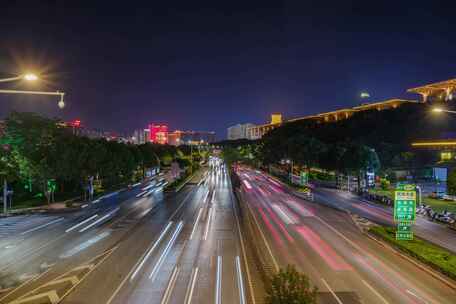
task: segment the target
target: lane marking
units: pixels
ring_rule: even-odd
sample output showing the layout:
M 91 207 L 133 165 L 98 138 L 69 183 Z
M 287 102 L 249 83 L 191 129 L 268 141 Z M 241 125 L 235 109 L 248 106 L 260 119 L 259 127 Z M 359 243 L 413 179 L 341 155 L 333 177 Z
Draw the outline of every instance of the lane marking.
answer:
M 66 230 L 65 229 L 65 233 L 67 233 L 79 227 L 93 219 L 99 216 L 97 215 L 99 214 L 96 214 L 79 223 Z
M 171 276 L 167 287 L 165 291 L 164 295 L 162 299 L 161 304 L 166 304 L 170 301 L 169 300 L 171 297 L 172 290 L 173 290 L 176 283 L 177 277 L 180 270 L 176 265 Z
M 44 276 L 44 275 L 50 271 L 52 267 L 48 268 L 48 269 L 37 276 L 34 277 L 24 282 L 20 285 L 16 287 L 11 289 L 10 291 L 1 297 L 0 298 L 0 302 L 21 288 L 29 283 L 37 280 Z
M 330 292 L 339 304 L 343 304 L 343 303 L 340 299 L 330 287 L 328 283 L 327 283 L 325 279 L 321 278 L 322 281 L 326 287 Z
M 165 259 L 175 242 L 177 238 L 183 227 L 183 221 L 180 221 L 176 229 L 162 254 L 157 262 L 148 278 L 154 281 L 159 270 Z
M 84 250 L 110 235 L 110 231 L 105 231 L 90 239 L 71 249 L 65 253 L 60 255 L 59 258 L 62 259 L 68 258 Z
M 188 285 L 185 298 L 184 304 L 191 304 L 192 299 L 195 285 L 198 274 L 199 269 L 198 267 L 194 267 L 192 271 L 191 278 Z
M 85 204 L 81 206 L 81 209 L 88 207 L 88 204 Z
M 203 210 L 203 208 L 202 209 L 201 207 L 199 211 L 195 222 L 190 236 L 190 239 L 191 241 L 193 237 L 198 225 L 199 221 L 200 218 Z
M 411 295 L 415 297 L 421 301 L 422 302 L 426 304 L 428 303 L 427 301 L 420 297 L 419 296 L 408 289 L 407 288 L 406 292 Z
M 240 262 L 240 257 L 238 256 L 236 256 L 235 260 L 235 264 L 237 272 L 237 277 L 239 292 L 239 302 L 240 304 L 244 304 L 246 303 L 245 296 L 243 281 L 242 272 Z
M 133 267 L 133 269 L 137 268 L 136 269 L 133 273 L 130 278 L 130 281 L 132 281 L 138 273 L 143 266 L 146 261 L 157 247 L 171 226 L 173 222 L 171 220 L 161 233 L 159 237 L 155 242 L 152 247 L 148 250 L 146 252 L 143 256 L 139 261 L 140 261 L 138 265 L 137 266 Z
M 215 300 L 215 304 L 221 304 L 221 296 L 222 272 L 222 257 L 218 255 L 217 260 L 216 281 Z
M 244 264 L 246 271 L 248 284 L 249 284 L 250 293 L 252 304 L 256 304 L 256 303 L 253 291 L 253 285 L 251 279 L 250 272 L 247 260 L 243 237 L 240 227 L 240 224 L 237 212 L 237 207 L 234 205 L 233 200 L 232 194 L 230 195 L 233 207 L 233 211 L 235 215 L 236 224 L 238 232 L 239 240 L 240 238 L 241 249 L 243 256 Z
M 112 211 L 108 213 L 94 222 L 89 225 L 85 227 L 78 231 L 81 233 L 91 228 L 107 218 L 117 212 L 120 208 L 118 207 Z
M 213 211 L 213 207 L 210 207 L 208 215 L 206 227 L 204 236 L 203 240 L 206 241 L 207 239 L 207 238 L 209 231 L 210 224 Z
M 123 287 L 130 276 L 130 275 L 134 270 L 136 266 L 136 265 L 139 261 L 131 268 L 131 269 L 129 273 L 127 274 L 119 285 L 113 293 L 106 303 L 106 304 L 110 304 L 114 299 Z M 194 191 L 195 190 L 191 191 L 190 191 L 183 200 L 180 205 L 176 210 L 168 219 L 168 221 L 172 219 L 177 211 L 180 209 Z
M 24 235 L 29 233 L 32 232 L 36 231 L 40 229 L 48 226 L 61 221 L 64 220 L 64 217 L 60 217 L 62 218 L 58 218 L 52 221 L 36 227 L 23 232 L 19 235 Z
M 361 280 L 375 295 L 381 299 L 383 303 L 388 304 L 390 303 L 376 290 L 369 284 L 364 280 L 362 278 Z
M 251 209 L 249 205 L 249 203 L 245 202 L 246 205 L 250 213 L 253 218 L 260 233 L 268 251 L 272 259 L 274 266 L 276 272 L 279 272 L 279 268 L 280 269 L 276 260 L 269 245 L 263 232 L 262 229 L 261 229 L 256 217 Z

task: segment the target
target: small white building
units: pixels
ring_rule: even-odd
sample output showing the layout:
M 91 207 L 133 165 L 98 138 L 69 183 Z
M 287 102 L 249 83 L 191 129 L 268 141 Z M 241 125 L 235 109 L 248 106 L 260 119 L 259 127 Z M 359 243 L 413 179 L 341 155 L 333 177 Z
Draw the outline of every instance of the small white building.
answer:
M 247 129 L 256 126 L 250 123 L 246 123 L 244 124 L 239 124 L 232 126 L 227 129 L 227 139 L 230 140 L 242 139 L 246 139 L 248 138 L 247 133 Z

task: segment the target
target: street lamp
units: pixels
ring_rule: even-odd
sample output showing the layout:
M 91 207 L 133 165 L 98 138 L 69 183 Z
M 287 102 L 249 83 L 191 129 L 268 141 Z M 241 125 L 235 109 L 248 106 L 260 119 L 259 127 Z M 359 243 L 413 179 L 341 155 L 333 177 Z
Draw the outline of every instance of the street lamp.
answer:
M 456 111 L 446 110 L 442 108 L 436 107 L 437 108 L 433 108 L 432 111 L 432 112 L 439 113 L 445 112 L 446 113 L 456 114 Z
M 45 95 L 60 96 L 60 100 L 58 103 L 59 108 L 62 109 L 65 107 L 64 97 L 65 93 L 63 92 L 58 91 L 54 92 L 36 91 L 32 91 L 12 90 L 0 90 L 0 93 L 7 94 L 17 94 L 36 95 Z
M 25 74 L 16 76 L 7 78 L 0 79 L 0 82 L 9 82 L 21 80 L 31 81 L 35 81 L 38 80 L 38 76 L 36 74 L 32 73 L 27 73 Z

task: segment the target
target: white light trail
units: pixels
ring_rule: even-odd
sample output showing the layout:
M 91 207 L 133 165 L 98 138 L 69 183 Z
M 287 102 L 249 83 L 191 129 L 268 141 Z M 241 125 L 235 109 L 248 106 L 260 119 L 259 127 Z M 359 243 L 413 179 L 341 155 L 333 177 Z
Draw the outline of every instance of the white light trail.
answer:
M 245 294 L 243 282 L 242 272 L 240 262 L 240 257 L 236 255 L 235 262 L 237 273 L 238 284 L 239 290 L 239 303 L 241 304 L 245 304 L 246 302 L 245 298 Z
M 151 254 L 156 248 L 163 238 L 171 226 L 173 222 L 169 222 L 167 226 L 165 228 L 161 233 L 159 237 L 155 242 L 152 247 L 148 250 L 146 254 L 143 258 L 139 264 L 136 269 L 131 276 L 130 281 L 133 280 L 143 266 L 144 264 Z
M 95 218 L 98 217 L 98 214 L 96 214 L 79 223 L 66 230 L 65 229 L 65 233 L 67 233 L 81 226 Z
M 190 236 L 190 240 L 192 239 L 197 228 L 199 221 L 200 218 L 203 210 L 203 208 L 199 208 L 201 209 L 199 211 L 194 225 Z
M 184 304 L 191 304 L 192 299 L 195 285 L 198 274 L 199 268 L 197 267 L 192 270 L 191 278 L 188 285 L 185 299 Z
M 81 232 L 81 233 L 87 230 L 101 222 L 118 211 L 120 209 L 118 206 L 117 208 L 105 215 L 89 225 L 78 231 Z
M 48 226 L 61 221 L 65 218 L 62 217 L 60 218 L 58 218 L 52 221 L 36 227 L 23 232 L 22 231 L 21 235 L 29 234 L 27 233 L 33 232 Z
M 207 222 L 204 236 L 204 241 L 208 240 L 207 239 L 207 235 L 208 237 L 209 230 L 211 219 L 211 217 L 213 209 L 214 208 L 210 207 L 208 214 Z
M 222 258 L 223 257 L 219 256 L 217 258 L 217 262 L 216 281 L 215 300 L 215 304 L 221 304 L 221 295 L 222 267 Z
M 153 279 L 151 280 L 154 281 L 157 273 L 164 261 L 170 250 L 174 244 L 179 234 L 183 227 L 183 222 L 181 221 L 173 234 L 171 239 L 168 243 L 165 249 L 160 257 L 158 261 L 155 265 L 150 275 L 149 274 L 149 279 Z

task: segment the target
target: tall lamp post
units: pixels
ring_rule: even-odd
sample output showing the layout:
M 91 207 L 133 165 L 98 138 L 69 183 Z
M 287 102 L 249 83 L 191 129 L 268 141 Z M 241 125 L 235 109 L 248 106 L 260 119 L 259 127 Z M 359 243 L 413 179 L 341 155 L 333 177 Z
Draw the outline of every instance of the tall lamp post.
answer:
M 60 96 L 60 99 L 58 103 L 59 109 L 63 109 L 65 105 L 64 101 L 64 97 L 65 93 L 57 91 L 56 92 L 36 91 L 12 90 L 0 90 L 0 94 L 14 94 L 37 95 L 43 95 Z M 32 73 L 28 73 L 24 74 L 6 78 L 0 79 L 0 83 L 19 81 L 24 80 L 30 82 L 35 81 L 39 79 L 37 75 Z M 7 180 L 5 176 L 3 187 L 3 208 L 4 214 L 7 214 L 7 205 L 8 191 Z

